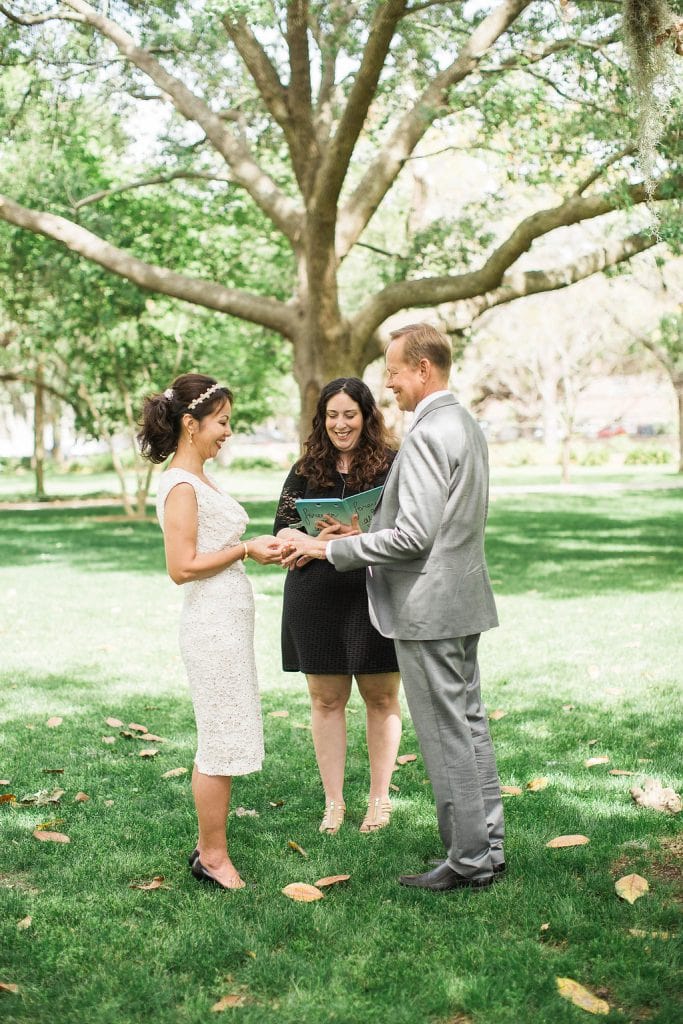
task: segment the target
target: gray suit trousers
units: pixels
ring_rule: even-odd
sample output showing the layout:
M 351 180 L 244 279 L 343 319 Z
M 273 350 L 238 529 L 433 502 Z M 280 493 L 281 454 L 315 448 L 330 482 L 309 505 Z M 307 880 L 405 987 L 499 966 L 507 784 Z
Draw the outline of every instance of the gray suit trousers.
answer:
M 503 861 L 503 809 L 496 763 L 485 710 L 481 700 L 477 652 L 479 633 L 471 636 L 433 640 L 394 640 L 405 692 L 426 768 L 434 791 L 440 835 L 446 849 L 448 865 L 464 877 L 490 876 L 493 865 Z

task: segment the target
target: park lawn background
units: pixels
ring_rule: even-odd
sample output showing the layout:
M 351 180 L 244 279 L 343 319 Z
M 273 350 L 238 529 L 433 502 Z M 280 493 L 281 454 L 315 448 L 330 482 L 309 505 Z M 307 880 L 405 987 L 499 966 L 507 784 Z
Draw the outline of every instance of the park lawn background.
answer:
M 257 653 L 265 716 L 267 754 L 263 772 L 235 782 L 233 805 L 257 810 L 260 816 L 230 817 L 230 850 L 250 886 L 234 895 L 199 887 L 185 863 L 196 838 L 189 779 L 195 733 L 176 638 L 182 592 L 165 578 L 160 534 L 154 522 L 126 522 L 115 508 L 0 512 L 1 777 L 17 797 L 58 786 L 66 791 L 58 806 L 0 806 L 0 981 L 20 986 L 17 994 L 0 994 L 0 1017 L 10 1022 L 196 1022 L 217 1019 L 209 1010 L 225 994 L 240 996 L 244 1003 L 224 1012 L 243 1022 L 355 1022 L 517 1024 L 586 1020 L 586 1013 L 557 996 L 555 977 L 571 977 L 603 996 L 612 1008 L 607 1021 L 672 1023 L 680 1018 L 680 895 L 674 862 L 681 851 L 681 817 L 636 808 L 628 790 L 649 775 L 680 790 L 681 490 L 625 490 L 615 493 L 501 495 L 492 500 L 487 548 L 502 624 L 481 641 L 483 689 L 489 709 L 507 712 L 491 724 L 502 784 L 517 786 L 544 775 L 547 789 L 506 798 L 508 878 L 485 892 L 424 893 L 397 886 L 398 873 L 422 870 L 428 857 L 441 853 L 429 785 L 407 715 L 401 751 L 419 756 L 396 772 L 392 827 L 371 836 L 359 835 L 368 784 L 361 701 L 352 697 L 346 795 L 347 823 L 336 838 L 317 833 L 323 802 L 311 743 L 304 678 L 281 672 L 279 662 L 280 570 L 249 565 L 257 606 Z M 284 885 L 339 873 L 352 875 L 314 904 L 293 903 L 280 894 Z M 125 739 L 103 722 L 107 715 L 142 724 L 166 739 L 155 758 L 139 758 L 140 741 Z M 648 878 L 651 892 L 631 906 L 616 897 L 614 880 L 633 871 Z M 273 501 L 248 501 L 252 534 L 271 530 Z M 54 819 L 71 844 L 38 843 L 31 835 L 37 824 Z M 550 851 L 545 842 L 567 832 L 590 836 L 588 846 Z M 166 886 L 148 893 L 128 886 L 163 874 Z M 586 757 L 609 755 L 609 765 L 585 768 Z M 183 777 L 162 779 L 165 770 L 188 767 Z M 307 860 L 287 845 L 291 839 L 308 851 Z M 612 767 L 635 772 L 632 777 L 609 776 Z M 51 715 L 64 718 L 59 728 L 45 726 Z M 73 803 L 78 790 L 91 796 L 87 803 Z M 29 914 L 30 928 L 16 927 Z

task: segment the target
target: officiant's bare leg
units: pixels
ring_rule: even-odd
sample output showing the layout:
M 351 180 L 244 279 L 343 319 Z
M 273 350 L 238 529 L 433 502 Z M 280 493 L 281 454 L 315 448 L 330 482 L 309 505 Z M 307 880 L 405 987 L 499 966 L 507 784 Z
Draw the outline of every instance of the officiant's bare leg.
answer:
M 226 832 L 231 793 L 232 776 L 213 776 L 200 773 L 194 766 L 192 778 L 192 790 L 198 818 L 199 830 L 198 848 L 201 865 L 208 871 L 222 884 L 230 888 L 241 888 L 245 885 L 228 854 Z
M 366 821 L 361 828 L 362 831 L 374 831 L 388 823 L 390 814 L 389 788 L 401 738 L 401 712 L 399 700 L 400 675 L 396 673 L 356 675 L 359 690 L 366 705 L 366 732 L 370 769 L 370 789 Z
M 351 677 L 344 675 L 308 675 L 307 679 L 311 701 L 311 717 L 312 733 L 316 757 L 325 794 L 326 806 L 334 801 L 336 808 L 344 805 L 343 790 L 347 740 L 345 711 L 351 691 Z

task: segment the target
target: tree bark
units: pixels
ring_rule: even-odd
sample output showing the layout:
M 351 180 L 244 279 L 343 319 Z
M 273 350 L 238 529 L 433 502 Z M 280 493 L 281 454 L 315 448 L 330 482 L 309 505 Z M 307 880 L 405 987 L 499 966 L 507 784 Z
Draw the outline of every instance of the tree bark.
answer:
M 36 367 L 34 394 L 34 457 L 35 489 L 37 500 L 45 500 L 46 496 L 44 481 L 45 457 L 45 443 L 44 439 L 45 427 L 45 392 L 43 386 L 43 377 L 44 373 L 42 365 L 39 361 Z

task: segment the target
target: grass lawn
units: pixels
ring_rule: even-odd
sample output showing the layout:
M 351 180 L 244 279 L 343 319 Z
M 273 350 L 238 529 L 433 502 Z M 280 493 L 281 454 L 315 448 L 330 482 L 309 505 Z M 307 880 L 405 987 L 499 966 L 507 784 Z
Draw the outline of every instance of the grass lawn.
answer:
M 249 887 L 231 895 L 201 887 L 189 875 L 186 858 L 196 840 L 189 777 L 194 749 L 194 725 L 175 637 L 182 593 L 164 575 L 161 536 L 154 522 L 125 522 L 115 508 L 0 512 L 0 794 L 65 790 L 57 804 L 0 804 L 0 983 L 18 985 L 18 993 L 0 993 L 0 1019 L 19 1024 L 131 1024 L 144 1021 L 186 1024 L 222 1019 L 209 1011 L 222 996 L 234 995 L 239 1005 L 224 1010 L 229 1019 L 252 1024 L 560 1024 L 590 1019 L 556 993 L 556 977 L 571 977 L 609 1002 L 607 1021 L 671 1024 L 681 1019 L 678 943 L 681 891 L 675 864 L 683 849 L 682 818 L 635 807 L 628 790 L 649 775 L 680 791 L 681 490 L 632 490 L 617 493 L 500 495 L 492 502 L 487 552 L 503 625 L 481 640 L 482 676 L 487 705 L 507 713 L 491 723 L 502 783 L 523 787 L 523 795 L 506 797 L 508 878 L 485 892 L 422 893 L 397 886 L 398 873 L 422 870 L 428 857 L 441 853 L 431 794 L 420 757 L 396 771 L 392 827 L 369 837 L 359 834 L 368 784 L 361 701 L 352 697 L 346 798 L 348 821 L 336 838 L 317 833 L 323 803 L 311 742 L 304 680 L 279 666 L 280 571 L 248 564 L 257 599 L 258 660 L 265 715 L 267 757 L 263 772 L 236 781 L 233 804 L 259 813 L 230 818 L 231 851 Z M 284 885 L 339 873 L 352 876 L 313 904 L 294 903 L 280 893 Z M 650 892 L 630 906 L 615 895 L 614 880 L 635 871 L 649 880 Z M 247 504 L 253 533 L 269 531 L 274 506 L 265 493 Z M 104 723 L 108 716 L 147 726 L 165 742 L 147 745 Z M 37 842 L 32 831 L 44 821 L 71 838 L 69 845 Z M 591 843 L 571 849 L 547 849 L 548 840 L 566 833 L 584 833 Z M 401 753 L 419 753 L 407 715 Z M 163 887 L 148 892 L 129 886 L 163 874 Z M 526 782 L 546 777 L 547 788 L 529 793 Z M 610 763 L 588 768 L 583 760 L 602 754 Z M 182 777 L 161 777 L 177 766 L 189 769 Z M 308 851 L 306 859 L 287 845 L 291 839 Z M 610 776 L 613 767 L 634 775 Z

